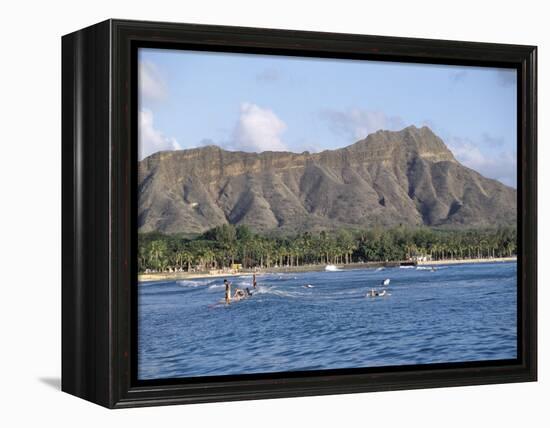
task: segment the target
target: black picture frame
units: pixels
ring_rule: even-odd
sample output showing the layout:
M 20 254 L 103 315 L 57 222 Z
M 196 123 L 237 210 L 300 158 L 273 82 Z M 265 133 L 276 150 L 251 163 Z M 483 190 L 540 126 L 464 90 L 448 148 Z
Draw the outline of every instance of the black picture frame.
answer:
M 317 395 L 532 381 L 537 379 L 537 150 L 537 51 L 535 46 L 528 46 L 344 34 L 119 20 L 108 20 L 62 37 L 62 391 L 110 408 Z M 138 46 L 333 58 L 348 58 L 438 64 L 470 65 L 516 68 L 518 76 L 518 359 L 472 363 L 354 369 L 203 378 L 184 380 L 138 382 L 136 374 L 135 332 L 136 328 L 136 185 L 137 153 L 136 50 Z

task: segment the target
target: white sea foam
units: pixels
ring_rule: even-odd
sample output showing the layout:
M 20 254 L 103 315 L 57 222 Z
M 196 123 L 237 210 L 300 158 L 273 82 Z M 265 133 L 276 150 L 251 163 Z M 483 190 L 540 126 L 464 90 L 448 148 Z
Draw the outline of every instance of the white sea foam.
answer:
M 279 289 L 275 287 L 263 286 L 258 286 L 258 287 L 254 293 L 255 294 L 262 294 L 275 295 L 281 297 L 296 298 L 304 296 L 304 294 L 302 293 L 286 291 Z
M 432 266 L 417 266 L 416 269 L 419 270 L 439 270 L 448 268 L 450 266 L 436 266 L 438 267 Z
M 205 282 L 201 281 L 189 280 L 179 280 L 175 282 L 178 284 L 176 285 L 183 287 L 188 287 L 192 288 L 201 286 L 206 285 Z

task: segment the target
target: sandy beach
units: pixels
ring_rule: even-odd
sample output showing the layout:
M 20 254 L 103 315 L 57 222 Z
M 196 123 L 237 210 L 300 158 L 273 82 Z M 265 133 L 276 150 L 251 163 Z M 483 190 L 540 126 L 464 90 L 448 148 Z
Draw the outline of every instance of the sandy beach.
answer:
M 214 278 L 218 277 L 222 278 L 243 275 L 251 274 L 254 272 L 243 271 L 238 272 L 223 272 L 214 274 L 205 272 L 170 272 L 138 274 L 138 282 L 151 281 L 175 280 L 184 279 L 209 278 Z
M 325 264 L 311 265 L 274 267 L 259 269 L 244 269 L 237 272 L 229 271 L 212 273 L 204 272 L 173 272 L 151 273 L 138 274 L 138 281 L 152 281 L 167 280 L 190 279 L 203 278 L 230 277 L 244 275 L 251 275 L 255 273 L 258 275 L 269 273 L 311 272 L 314 271 L 324 271 L 326 266 Z M 399 266 L 399 262 L 366 262 L 364 263 L 352 263 L 341 265 L 335 265 L 339 269 L 350 269 L 371 268 Z

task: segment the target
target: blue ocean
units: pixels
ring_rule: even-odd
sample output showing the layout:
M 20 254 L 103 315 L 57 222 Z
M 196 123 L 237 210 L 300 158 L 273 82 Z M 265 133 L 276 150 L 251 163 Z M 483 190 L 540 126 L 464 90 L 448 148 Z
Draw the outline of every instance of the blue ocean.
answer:
M 138 283 L 138 376 L 140 380 L 312 370 L 512 359 L 517 356 L 517 264 L 513 262 L 440 266 L 434 271 L 427 267 L 360 269 L 297 273 L 275 273 L 257 275 L 258 287 L 251 298 L 227 305 L 223 304 L 224 292 L 223 278 L 144 282 Z M 252 275 L 230 277 L 233 292 L 236 288 L 252 288 Z M 387 291 L 384 297 L 365 297 L 372 288 Z M 385 278 L 391 280 L 388 286 L 379 285 Z

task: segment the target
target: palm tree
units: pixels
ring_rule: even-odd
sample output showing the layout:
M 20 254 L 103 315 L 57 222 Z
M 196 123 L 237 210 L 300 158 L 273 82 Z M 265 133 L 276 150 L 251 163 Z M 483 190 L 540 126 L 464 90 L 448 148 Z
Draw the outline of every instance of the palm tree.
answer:
M 194 260 L 194 256 L 191 252 L 187 251 L 182 251 L 178 253 L 180 262 L 182 268 L 184 264 L 187 264 L 187 272 L 190 272 L 191 268 L 191 264 Z
M 164 270 L 166 267 L 166 259 L 167 245 L 165 241 L 160 240 L 156 240 L 151 243 L 150 256 L 156 269 L 160 270 Z

